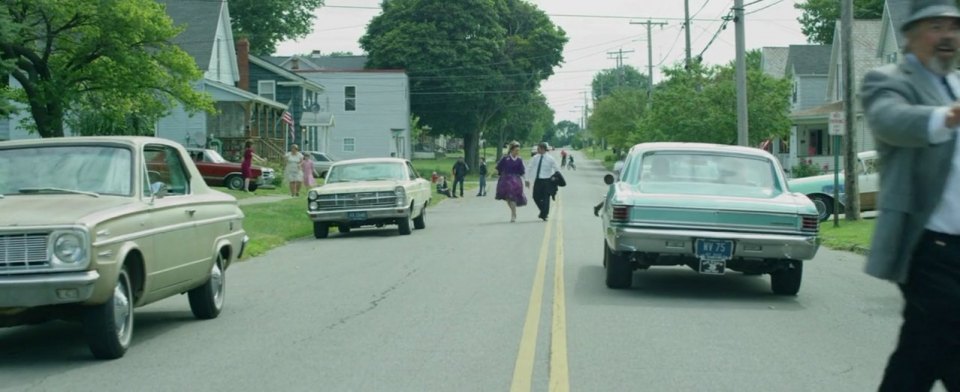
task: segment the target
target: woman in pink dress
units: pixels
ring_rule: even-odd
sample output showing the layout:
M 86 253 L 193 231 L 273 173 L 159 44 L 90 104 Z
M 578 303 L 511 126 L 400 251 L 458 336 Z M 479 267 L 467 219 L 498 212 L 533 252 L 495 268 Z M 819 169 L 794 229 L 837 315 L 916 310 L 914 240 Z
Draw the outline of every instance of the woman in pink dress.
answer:
M 244 191 L 249 192 L 251 178 L 252 176 L 252 161 L 254 153 L 252 147 L 252 141 L 246 141 L 244 146 L 245 148 L 243 155 L 243 159 L 241 165 L 241 174 L 244 179 Z
M 303 182 L 304 186 L 308 189 L 312 187 L 316 184 L 314 177 L 314 168 L 311 153 L 307 152 L 303 153 L 304 158 L 301 164 L 302 169 L 303 173 Z

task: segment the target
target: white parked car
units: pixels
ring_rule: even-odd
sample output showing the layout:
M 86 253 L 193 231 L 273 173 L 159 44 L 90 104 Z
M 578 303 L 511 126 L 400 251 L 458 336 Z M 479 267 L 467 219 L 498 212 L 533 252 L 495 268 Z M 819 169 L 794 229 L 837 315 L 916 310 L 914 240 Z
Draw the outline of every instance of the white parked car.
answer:
M 339 160 L 337 158 L 327 153 L 315 151 L 304 151 L 305 154 L 310 154 L 313 163 L 314 171 L 314 176 L 318 178 L 324 178 L 332 165 Z
M 834 212 L 833 190 L 834 186 L 834 175 L 831 170 L 829 174 L 793 179 L 789 181 L 790 190 L 794 192 L 800 192 L 808 196 L 814 203 L 818 211 L 818 216 L 821 221 L 827 220 Z M 858 153 L 857 160 L 858 186 L 858 192 L 860 196 L 860 211 L 872 211 L 877 209 L 877 197 L 879 189 L 878 156 L 876 151 L 871 150 Z M 845 209 L 846 194 L 845 189 L 845 178 L 842 170 L 839 175 L 839 213 L 843 213 Z
M 407 235 L 411 233 L 411 218 L 415 229 L 423 229 L 425 225 L 425 212 L 432 196 L 430 181 L 421 177 L 408 160 L 397 158 L 367 158 L 341 161 L 331 166 L 324 184 L 311 190 L 308 194 L 308 215 L 313 222 L 315 238 L 327 238 L 331 226 L 337 227 L 340 233 L 347 233 L 353 228 L 371 225 L 381 227 L 388 224 L 397 225 L 400 234 Z

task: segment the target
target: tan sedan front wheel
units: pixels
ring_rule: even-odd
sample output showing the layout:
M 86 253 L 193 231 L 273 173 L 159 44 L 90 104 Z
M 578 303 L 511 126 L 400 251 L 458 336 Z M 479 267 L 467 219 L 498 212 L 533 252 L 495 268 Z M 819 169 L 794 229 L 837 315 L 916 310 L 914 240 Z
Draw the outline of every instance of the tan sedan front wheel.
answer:
M 219 253 L 211 269 L 210 276 L 205 284 L 193 289 L 188 292 L 189 301 L 191 310 L 197 319 L 212 319 L 217 317 L 220 313 L 223 307 L 225 294 L 225 270 L 222 256 Z
M 112 295 L 106 302 L 86 309 L 83 324 L 85 336 L 92 354 L 99 359 L 115 359 L 123 356 L 131 343 L 134 323 L 134 302 L 132 286 L 127 267 L 123 266 Z

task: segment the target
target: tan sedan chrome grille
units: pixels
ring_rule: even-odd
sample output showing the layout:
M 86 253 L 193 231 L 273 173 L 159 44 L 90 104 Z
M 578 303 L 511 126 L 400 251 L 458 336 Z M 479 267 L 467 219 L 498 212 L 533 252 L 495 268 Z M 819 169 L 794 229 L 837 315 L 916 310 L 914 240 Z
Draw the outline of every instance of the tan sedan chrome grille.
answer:
M 396 206 L 397 202 L 397 196 L 393 191 L 387 192 L 368 192 L 335 194 L 321 195 L 317 198 L 318 210 L 324 211 L 341 210 L 345 210 L 361 208 L 370 208 L 389 207 Z
M 32 270 L 48 269 L 50 266 L 50 259 L 48 253 L 48 245 L 49 233 L 28 233 L 24 234 L 0 234 L 0 273 L 11 272 L 22 272 Z

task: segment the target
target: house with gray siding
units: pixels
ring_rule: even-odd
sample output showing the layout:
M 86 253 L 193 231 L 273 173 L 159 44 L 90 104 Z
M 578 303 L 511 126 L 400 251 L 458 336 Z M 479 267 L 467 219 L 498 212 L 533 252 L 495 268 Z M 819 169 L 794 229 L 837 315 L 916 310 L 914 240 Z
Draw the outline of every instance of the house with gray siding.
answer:
M 791 112 L 794 114 L 823 105 L 826 101 L 826 96 L 831 50 L 831 45 L 790 45 L 785 72 L 785 77 L 792 82 L 792 89 L 790 98 L 791 104 Z M 791 134 L 789 145 L 789 154 L 784 165 L 788 170 L 798 163 L 800 159 L 831 154 L 831 147 L 827 139 L 828 124 L 826 120 L 815 119 L 811 120 L 792 120 Z
M 188 113 L 181 105 L 176 105 L 171 114 L 158 122 L 156 136 L 174 140 L 188 147 L 208 146 L 218 149 L 229 159 L 238 159 L 242 149 L 242 141 L 249 138 L 255 141 L 258 154 L 273 158 L 285 151 L 282 145 L 271 150 L 268 135 L 283 135 L 286 128 L 280 119 L 287 106 L 271 98 L 247 92 L 246 80 L 241 80 L 239 68 L 246 63 L 249 53 L 249 44 L 244 40 L 234 41 L 227 2 L 201 2 L 173 0 L 159 0 L 166 8 L 175 25 L 184 26 L 185 30 L 172 41 L 193 57 L 204 76 L 195 87 L 214 98 L 216 113 Z
M 329 130 L 334 124 L 334 118 L 329 111 L 329 101 L 324 95 L 324 86 L 260 57 L 249 54 L 247 63 L 240 68 L 241 80 L 247 79 L 250 92 L 267 99 L 278 101 L 286 105 L 294 124 L 281 134 L 253 135 L 262 139 L 273 140 L 271 148 L 281 148 L 284 152 L 293 144 L 298 144 L 303 151 L 313 151 L 316 143 L 316 135 Z M 290 129 L 295 130 L 291 134 Z
M 902 24 L 909 18 L 910 10 L 911 0 L 885 0 L 884 7 L 881 23 L 880 41 L 878 45 L 876 55 L 882 64 L 894 63 L 898 62 L 902 56 L 902 50 L 904 43 L 904 38 L 900 31 Z
M 324 94 L 318 99 L 322 109 L 327 109 L 336 122 L 330 128 L 317 127 L 314 132 L 307 132 L 307 140 L 312 140 L 311 148 L 331 154 L 341 159 L 395 156 L 411 159 L 409 80 L 404 70 L 365 69 L 366 56 L 322 56 L 315 54 L 310 56 L 270 57 L 271 62 L 296 73 L 307 79 L 324 86 Z

